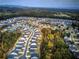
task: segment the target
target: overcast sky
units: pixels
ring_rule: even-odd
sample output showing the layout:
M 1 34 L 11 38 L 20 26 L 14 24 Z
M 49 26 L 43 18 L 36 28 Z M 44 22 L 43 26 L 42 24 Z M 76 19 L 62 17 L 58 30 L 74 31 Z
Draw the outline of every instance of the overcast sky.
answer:
M 0 0 L 0 5 L 18 5 L 23 6 L 36 7 L 42 7 L 55 8 L 66 8 L 75 9 L 79 9 L 79 0 Z

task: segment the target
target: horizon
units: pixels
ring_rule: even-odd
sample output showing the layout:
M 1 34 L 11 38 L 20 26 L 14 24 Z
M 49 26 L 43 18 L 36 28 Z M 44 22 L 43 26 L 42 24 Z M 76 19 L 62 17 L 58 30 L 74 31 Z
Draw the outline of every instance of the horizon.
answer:
M 60 8 L 52 7 L 54 8 L 48 7 L 35 7 L 31 6 L 31 7 L 30 6 L 26 6 L 16 5 L 0 5 L 0 6 L 5 7 L 14 7 L 19 8 L 17 7 L 22 8 L 37 8 L 49 9 L 62 9 L 73 10 L 79 10 L 79 9 L 77 9 L 71 8 L 73 9 L 69 8 Z
M 29 1 L 25 1 L 25 0 L 14 0 L 14 1 L 11 1 L 11 0 L 2 0 L 0 1 L 0 5 L 15 5 L 15 6 L 24 6 L 24 7 L 38 7 L 38 8 L 60 8 L 60 9 L 63 8 L 63 9 L 79 9 L 79 6 L 78 5 L 79 5 L 79 0 L 59 0 L 57 1 L 57 0 L 44 0 L 42 1 L 42 0 L 35 0 L 35 1 L 29 0 Z M 30 1 L 31 1 L 31 2 Z

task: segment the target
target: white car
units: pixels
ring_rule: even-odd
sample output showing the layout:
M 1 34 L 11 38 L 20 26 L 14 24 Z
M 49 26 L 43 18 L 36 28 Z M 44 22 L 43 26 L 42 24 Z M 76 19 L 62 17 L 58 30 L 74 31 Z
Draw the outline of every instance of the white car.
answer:
M 31 59 L 40 59 L 37 57 L 31 57 Z

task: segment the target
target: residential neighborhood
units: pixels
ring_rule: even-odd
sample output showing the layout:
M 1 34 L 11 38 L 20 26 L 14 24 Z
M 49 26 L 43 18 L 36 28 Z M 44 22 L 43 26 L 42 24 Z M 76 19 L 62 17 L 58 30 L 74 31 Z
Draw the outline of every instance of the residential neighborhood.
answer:
M 12 32 L 17 31 L 22 33 L 22 34 L 17 40 L 12 48 L 8 51 L 6 56 L 8 56 L 5 58 L 10 59 L 40 59 L 41 55 L 40 53 L 41 43 L 42 34 L 41 30 L 44 28 L 49 28 L 53 30 L 57 30 L 63 33 L 63 39 L 64 43 L 68 46 L 68 50 L 76 57 L 74 58 L 79 58 L 79 31 L 78 27 L 73 28 L 72 26 L 72 22 L 73 23 L 77 22 L 74 20 L 75 21 L 70 20 L 58 19 L 49 18 L 45 18 L 29 17 L 16 17 L 12 18 L 5 20 L 1 20 L 0 23 L 0 28 L 2 28 L 0 31 L 2 32 L 9 31 L 7 32 Z

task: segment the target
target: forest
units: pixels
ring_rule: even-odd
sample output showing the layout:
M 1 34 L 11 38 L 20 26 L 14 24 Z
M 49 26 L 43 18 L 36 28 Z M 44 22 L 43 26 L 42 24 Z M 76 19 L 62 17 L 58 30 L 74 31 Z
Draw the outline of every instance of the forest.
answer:
M 15 43 L 21 35 L 22 34 L 17 31 L 12 32 L 4 31 L 6 32 L 2 32 L 0 30 L 0 57 L 1 59 L 5 59 L 8 52 L 8 51 L 12 49 Z
M 44 28 L 41 30 L 42 34 L 42 41 L 40 51 L 41 49 L 41 58 L 39 59 L 75 59 L 75 58 L 72 53 L 68 50 L 68 47 L 65 43 L 63 38 L 64 34 L 64 31 L 62 32 L 58 30 L 53 30 L 49 28 Z M 67 35 L 69 35 L 68 33 Z

